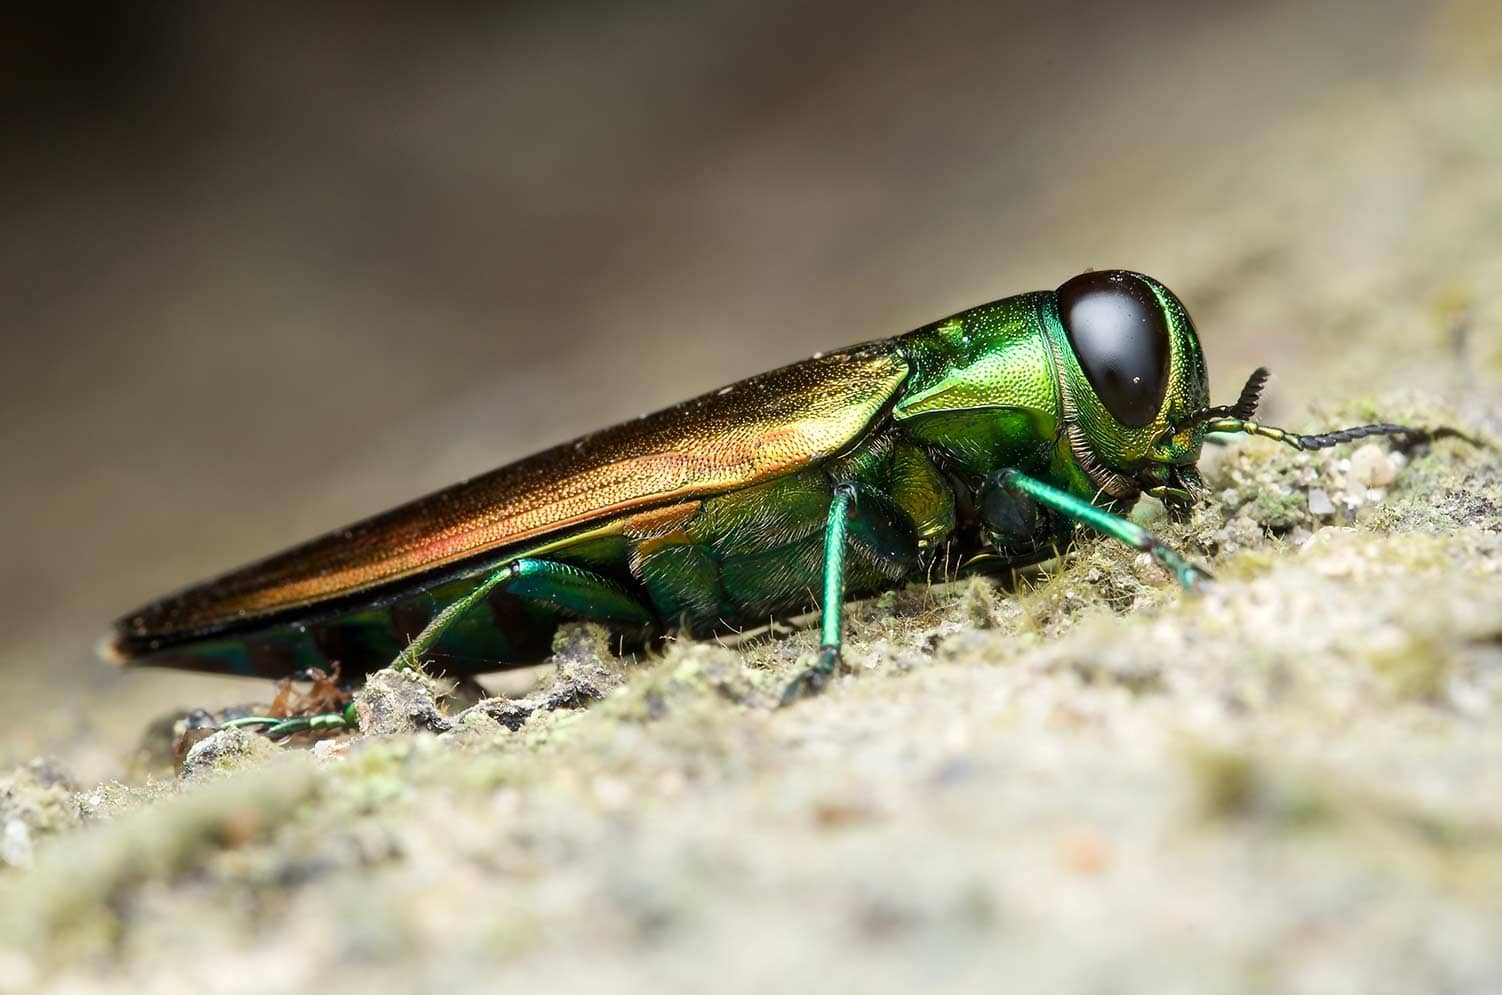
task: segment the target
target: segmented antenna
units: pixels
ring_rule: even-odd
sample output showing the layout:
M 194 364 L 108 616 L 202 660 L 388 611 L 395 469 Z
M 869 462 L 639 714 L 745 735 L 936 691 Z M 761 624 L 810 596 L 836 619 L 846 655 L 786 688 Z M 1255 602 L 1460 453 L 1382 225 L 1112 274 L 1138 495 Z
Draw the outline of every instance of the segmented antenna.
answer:
M 1158 444 L 1165 444 L 1176 434 L 1204 424 L 1207 433 L 1240 433 L 1270 438 L 1303 451 L 1324 449 L 1367 437 L 1384 436 L 1395 438 L 1404 446 L 1415 445 L 1446 437 L 1457 438 L 1482 448 L 1494 448 L 1479 438 L 1452 428 L 1422 429 L 1386 423 L 1357 426 L 1319 434 L 1299 434 L 1256 422 L 1254 416 L 1270 374 L 1266 367 L 1258 367 L 1250 374 L 1235 404 L 1202 408 L 1173 425 L 1156 440 Z
M 1269 438 L 1303 451 L 1323 449 L 1367 437 L 1382 436 L 1394 437 L 1405 445 L 1413 445 L 1444 437 L 1454 437 L 1478 444 L 1476 440 L 1462 432 L 1451 428 L 1422 429 L 1385 423 L 1352 427 L 1326 433 L 1308 435 L 1293 433 L 1276 427 L 1264 425 L 1242 416 L 1226 416 L 1209 421 L 1206 431 L 1241 433 Z
M 1260 402 L 1261 395 L 1270 376 L 1270 371 L 1265 367 L 1258 367 L 1250 375 L 1234 404 L 1206 407 L 1196 410 L 1177 422 L 1157 440 L 1159 444 L 1165 443 L 1178 433 L 1217 419 L 1235 418 L 1243 421 L 1252 420 Z
M 1258 367 L 1251 374 L 1242 389 L 1237 401 L 1226 414 L 1231 417 L 1248 420 L 1253 418 L 1260 402 L 1260 398 L 1270 376 L 1270 370 L 1265 367 Z M 1223 417 L 1219 413 L 1213 417 Z

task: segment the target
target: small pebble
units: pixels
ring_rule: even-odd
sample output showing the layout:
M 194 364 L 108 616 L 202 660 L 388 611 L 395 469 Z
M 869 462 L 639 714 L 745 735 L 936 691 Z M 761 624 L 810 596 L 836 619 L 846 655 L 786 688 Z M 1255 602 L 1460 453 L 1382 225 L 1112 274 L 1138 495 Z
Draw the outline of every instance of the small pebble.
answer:
M 312 754 L 320 760 L 329 761 L 339 761 L 345 758 L 350 742 L 348 738 L 326 739 L 315 742 L 311 749 Z
M 1353 478 L 1366 488 L 1380 488 L 1391 484 L 1396 477 L 1397 467 L 1390 453 L 1378 445 L 1369 443 L 1356 450 L 1350 458 L 1350 472 Z
M 1315 488 L 1308 492 L 1308 505 L 1310 513 L 1316 516 L 1323 517 L 1333 515 L 1335 511 L 1335 507 L 1329 495 L 1322 489 Z
M 218 772 L 253 768 L 278 755 L 281 749 L 263 736 L 245 729 L 232 728 L 220 730 L 197 742 L 188 750 L 180 776 L 184 780 L 195 780 Z

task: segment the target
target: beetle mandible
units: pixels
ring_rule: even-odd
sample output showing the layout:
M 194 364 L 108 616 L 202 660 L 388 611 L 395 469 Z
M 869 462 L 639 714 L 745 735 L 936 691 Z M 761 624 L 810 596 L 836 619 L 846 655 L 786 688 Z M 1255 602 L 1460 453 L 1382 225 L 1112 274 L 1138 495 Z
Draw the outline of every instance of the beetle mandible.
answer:
M 821 606 L 821 648 L 813 665 L 789 685 L 784 701 L 819 690 L 840 668 L 842 602 L 920 576 L 946 547 L 978 570 L 1020 566 L 1053 556 L 1081 525 L 1148 552 L 1188 590 L 1209 576 L 1124 515 L 1142 493 L 1161 499 L 1171 512 L 1189 508 L 1201 486 L 1196 466 L 1207 432 L 1246 433 L 1313 450 L 1376 434 L 1417 442 L 1438 434 L 1386 423 L 1300 436 L 1254 421 L 1267 370 L 1254 371 L 1234 405 L 1212 406 L 1198 334 L 1182 302 L 1160 282 L 1139 273 L 1110 269 L 1077 275 L 1052 291 L 1024 293 L 967 310 L 905 334 L 810 358 L 532 456 L 151 603 L 117 621 L 108 650 L 119 661 L 276 678 L 337 661 L 348 672 L 414 664 L 433 654 L 455 675 L 531 664 L 547 657 L 554 629 L 565 619 L 597 620 L 633 644 L 679 627 L 693 633 L 762 623 L 770 616 Z M 345 725 L 350 714 L 278 723 L 278 733 Z

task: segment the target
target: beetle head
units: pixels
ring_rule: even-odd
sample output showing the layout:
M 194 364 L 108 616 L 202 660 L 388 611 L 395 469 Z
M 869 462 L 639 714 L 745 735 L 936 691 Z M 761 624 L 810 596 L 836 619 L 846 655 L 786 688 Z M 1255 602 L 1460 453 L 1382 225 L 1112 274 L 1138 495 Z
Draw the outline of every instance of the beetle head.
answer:
M 1063 423 L 1074 458 L 1095 485 L 1112 498 L 1129 499 L 1146 491 L 1172 505 L 1187 506 L 1199 481 L 1195 468 L 1205 432 L 1194 416 L 1208 407 L 1208 380 L 1198 336 L 1187 310 L 1174 294 L 1153 278 L 1125 270 L 1105 270 L 1076 275 L 1043 300 L 1041 316 L 1053 351 L 1058 374 Z

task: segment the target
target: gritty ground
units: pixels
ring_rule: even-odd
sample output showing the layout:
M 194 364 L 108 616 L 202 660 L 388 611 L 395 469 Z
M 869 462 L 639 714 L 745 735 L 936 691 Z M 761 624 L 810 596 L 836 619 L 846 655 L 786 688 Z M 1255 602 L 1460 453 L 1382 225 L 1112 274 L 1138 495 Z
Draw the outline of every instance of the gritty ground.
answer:
M 568 630 L 567 665 L 517 689 L 511 702 L 435 716 L 425 683 L 387 674 L 367 701 L 368 734 L 289 751 L 242 732 L 200 742 L 181 777 L 140 757 L 135 776 L 83 786 L 44 758 L 0 775 L 0 992 L 195 992 L 495 988 L 558 991 L 820 991 L 1389 992 L 1502 990 L 1502 461 L 1496 449 L 1448 439 L 1401 454 L 1382 441 L 1307 455 L 1258 439 L 1207 452 L 1207 497 L 1185 523 L 1144 504 L 1137 515 L 1218 577 L 1206 594 L 1184 596 L 1141 554 L 1096 540 L 1012 581 L 913 586 L 853 610 L 847 676 L 820 698 L 779 711 L 775 697 L 815 647 L 808 630 L 730 646 L 677 642 L 657 659 L 620 661 L 599 653 L 587 628 Z M 1501 59 L 1468 37 L 1469 62 L 1442 51 L 1445 69 L 1394 92 L 1340 92 L 1259 155 L 1262 167 L 1185 184 L 1170 215 L 1214 217 L 1198 237 L 1143 228 L 1135 238 L 1178 247 L 1177 273 L 1159 273 L 1195 307 L 1201 327 L 1274 329 L 1237 347 L 1251 365 L 1262 346 L 1301 357 L 1273 386 L 1268 417 L 1302 430 L 1380 419 L 1460 428 L 1495 446 L 1502 433 L 1502 92 L 1491 72 Z M 1213 370 L 1221 394 L 1247 371 Z

